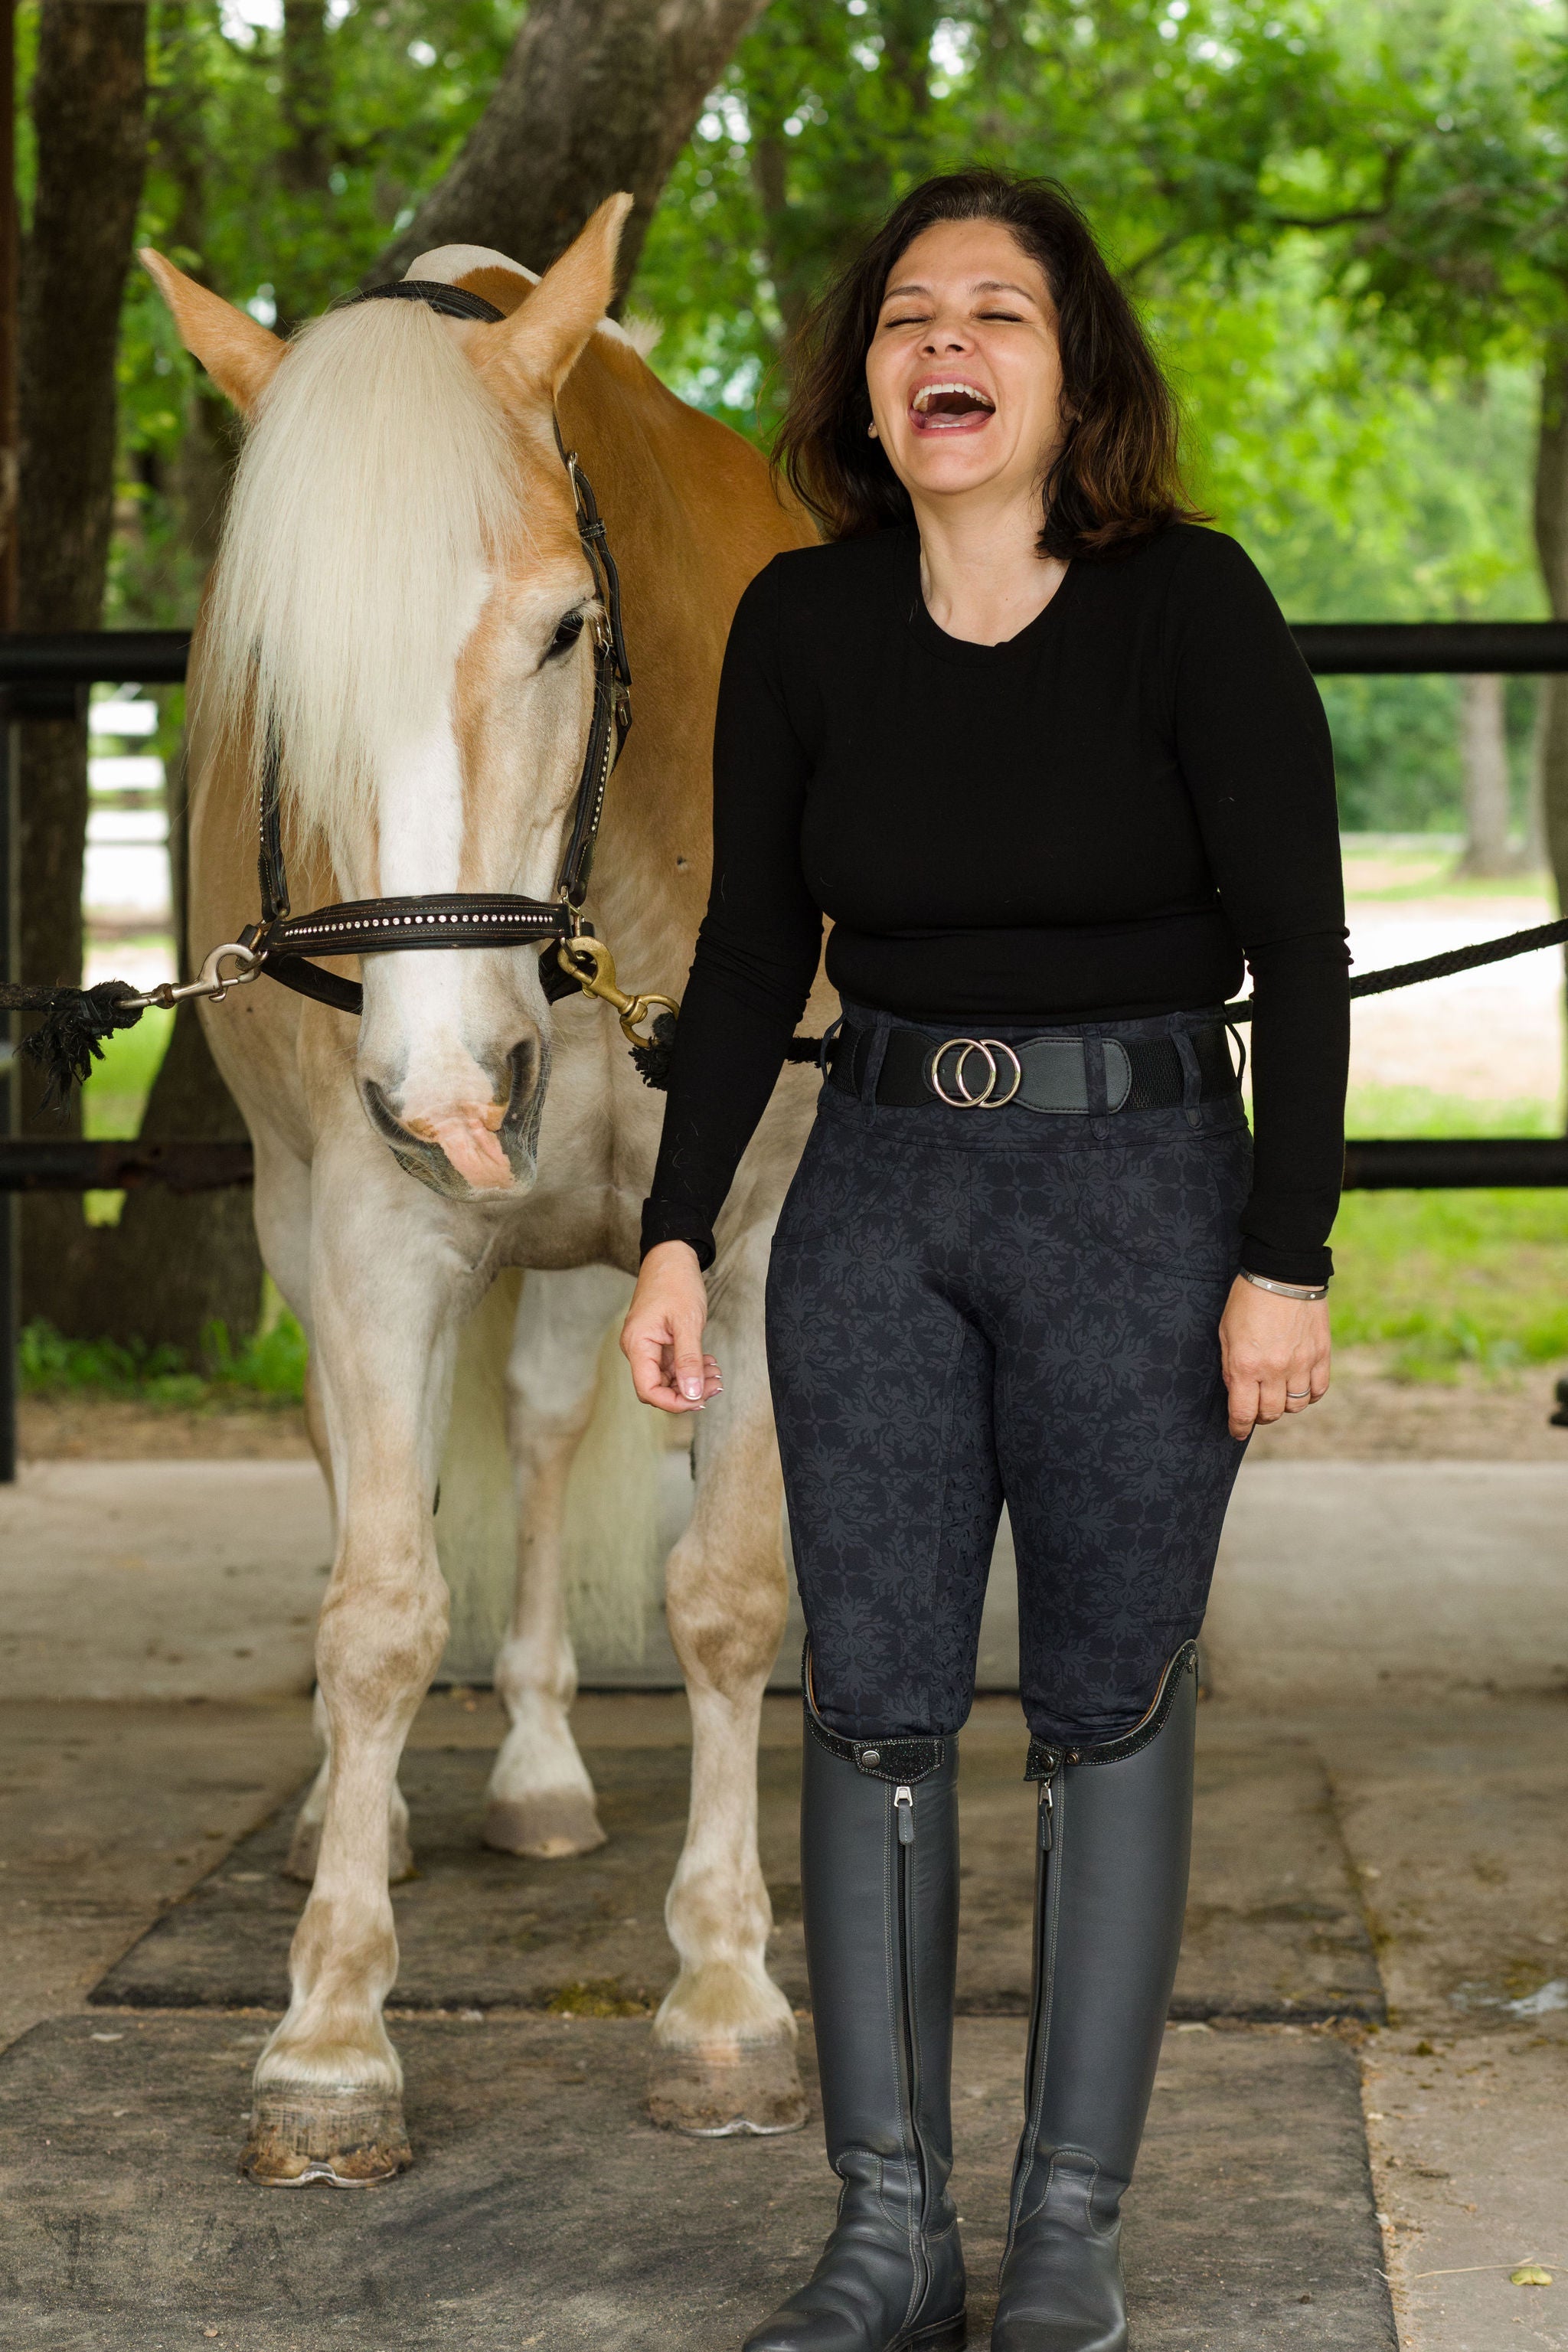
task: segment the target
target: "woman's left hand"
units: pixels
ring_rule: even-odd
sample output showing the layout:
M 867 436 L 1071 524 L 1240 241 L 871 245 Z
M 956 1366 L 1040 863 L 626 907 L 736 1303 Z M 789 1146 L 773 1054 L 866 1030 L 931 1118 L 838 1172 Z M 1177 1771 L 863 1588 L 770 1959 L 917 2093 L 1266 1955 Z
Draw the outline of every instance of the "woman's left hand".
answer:
M 1331 1339 L 1327 1302 L 1297 1301 L 1263 1289 L 1238 1276 L 1234 1282 L 1219 1328 L 1223 1370 L 1228 1395 L 1230 1433 L 1238 1440 L 1249 1436 L 1256 1423 L 1272 1423 L 1283 1414 L 1300 1412 L 1320 1399 L 1330 1386 Z

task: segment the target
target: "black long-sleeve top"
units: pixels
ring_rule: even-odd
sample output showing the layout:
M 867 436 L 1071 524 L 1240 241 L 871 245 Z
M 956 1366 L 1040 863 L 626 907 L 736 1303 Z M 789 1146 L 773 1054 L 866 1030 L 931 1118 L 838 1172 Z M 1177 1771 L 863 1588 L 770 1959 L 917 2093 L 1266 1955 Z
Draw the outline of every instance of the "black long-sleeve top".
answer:
M 924 605 L 913 526 L 777 556 L 749 587 L 736 613 L 722 671 L 714 747 L 714 865 L 711 893 L 681 1012 L 659 1159 L 643 1223 L 644 1248 L 678 1237 L 711 1261 L 713 1223 L 775 1083 L 816 971 L 825 915 L 832 919 L 826 974 L 845 998 L 913 1021 L 1080 1023 L 1194 1010 L 1225 1002 L 1252 972 L 1255 1186 L 1243 1220 L 1243 1264 L 1290 1283 L 1326 1280 L 1341 1180 L 1349 1033 L 1347 954 L 1331 740 L 1320 698 L 1269 590 L 1239 544 L 1215 530 L 1177 524 L 1111 558 L 1073 562 L 1049 604 L 1012 640 L 987 647 L 947 635 Z

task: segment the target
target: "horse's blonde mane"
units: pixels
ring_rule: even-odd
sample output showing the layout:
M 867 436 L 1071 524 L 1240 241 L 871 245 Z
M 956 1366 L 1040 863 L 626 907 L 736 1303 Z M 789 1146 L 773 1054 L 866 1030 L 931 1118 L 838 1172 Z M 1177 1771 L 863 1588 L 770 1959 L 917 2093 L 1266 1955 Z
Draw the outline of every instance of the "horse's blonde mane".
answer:
M 297 334 L 260 404 L 237 470 L 211 594 L 201 692 L 204 719 L 232 743 L 247 730 L 252 770 L 258 772 L 268 725 L 277 731 L 290 829 L 339 851 L 364 823 L 377 760 L 386 748 L 430 729 L 447 703 L 457 654 L 478 615 L 476 589 L 520 519 L 520 477 L 502 413 L 446 325 L 421 304 L 382 300 L 328 314 Z

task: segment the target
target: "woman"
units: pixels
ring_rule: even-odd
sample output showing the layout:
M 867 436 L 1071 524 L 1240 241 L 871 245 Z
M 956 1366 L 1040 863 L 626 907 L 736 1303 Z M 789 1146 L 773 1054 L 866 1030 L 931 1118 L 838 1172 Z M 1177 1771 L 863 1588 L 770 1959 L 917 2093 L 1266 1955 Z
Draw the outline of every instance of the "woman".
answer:
M 837 2224 L 813 2278 L 749 2339 L 748 2352 L 930 2352 L 965 2342 L 964 2275 L 952 2198 L 949 2080 L 956 1932 L 955 1737 L 970 1708 L 986 1567 L 1005 1496 L 1018 1555 L 1022 1697 L 1040 1800 L 1036 1987 L 1021 2140 L 993 2346 L 1000 2352 L 1115 2352 L 1127 2342 L 1118 2215 L 1142 2133 L 1177 1959 L 1187 1876 L 1198 1634 L 1226 1501 L 1250 1430 L 1316 1402 L 1329 1384 L 1328 1234 L 1337 1204 L 1348 1038 L 1347 965 L 1331 749 L 1320 701 L 1266 585 L 1233 541 L 1199 527 L 1179 483 L 1171 395 L 1080 215 L 1054 186 L 974 171 L 931 182 L 908 195 L 823 305 L 782 434 L 783 466 L 829 542 L 774 559 L 742 598 L 731 635 L 717 719 L 713 889 L 685 1001 L 639 1281 L 622 1339 L 642 1398 L 670 1412 L 698 1410 L 721 1384 L 700 1345 L 715 1221 L 802 1013 L 829 917 L 828 971 L 843 1000 L 816 1123 L 773 1244 L 767 1343 L 807 1646 L 802 1831 L 805 1928 L 829 2158 L 843 2184 Z M 1244 979 L 1253 974 L 1256 1162 L 1219 1008 Z

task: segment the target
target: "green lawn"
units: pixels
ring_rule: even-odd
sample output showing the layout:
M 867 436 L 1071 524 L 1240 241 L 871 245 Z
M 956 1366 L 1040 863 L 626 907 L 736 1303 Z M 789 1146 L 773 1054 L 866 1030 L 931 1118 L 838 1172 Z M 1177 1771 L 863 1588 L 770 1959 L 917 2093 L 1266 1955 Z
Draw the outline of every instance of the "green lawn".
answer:
M 18 1362 L 24 1391 L 42 1395 L 85 1391 L 180 1408 L 239 1404 L 288 1405 L 302 1399 L 306 1350 L 302 1332 L 269 1288 L 261 1330 L 237 1343 L 220 1323 L 210 1328 L 197 1367 L 175 1348 L 127 1348 L 111 1341 L 68 1340 L 41 1321 L 22 1333 Z M 110 1036 L 82 1094 L 84 1132 L 92 1139 L 128 1137 L 137 1134 L 145 1101 L 166 1048 L 175 1015 L 153 1007 L 134 1027 Z M 116 1223 L 124 1195 L 115 1191 L 86 1193 L 83 1211 L 91 1223 Z
M 1347 1193 L 1332 1235 L 1336 1269 L 1332 1294 L 1334 1331 L 1340 1345 L 1383 1345 L 1395 1377 L 1415 1380 L 1452 1379 L 1464 1362 L 1493 1370 L 1568 1356 L 1568 1191 L 1529 1191 Z M 1415 1088 L 1357 1089 L 1349 1107 L 1348 1131 L 1362 1137 L 1546 1135 L 1560 1131 L 1549 1106 L 1539 1102 L 1483 1104 Z
M 174 1013 L 154 1007 L 145 1011 L 134 1027 L 116 1033 L 102 1042 L 101 1056 L 81 1093 L 83 1132 L 90 1139 L 111 1139 L 132 1137 L 138 1133 L 145 1102 L 166 1049 L 174 1019 Z M 117 1224 L 124 1197 L 122 1191 L 92 1191 L 83 1196 L 83 1214 L 91 1225 Z

